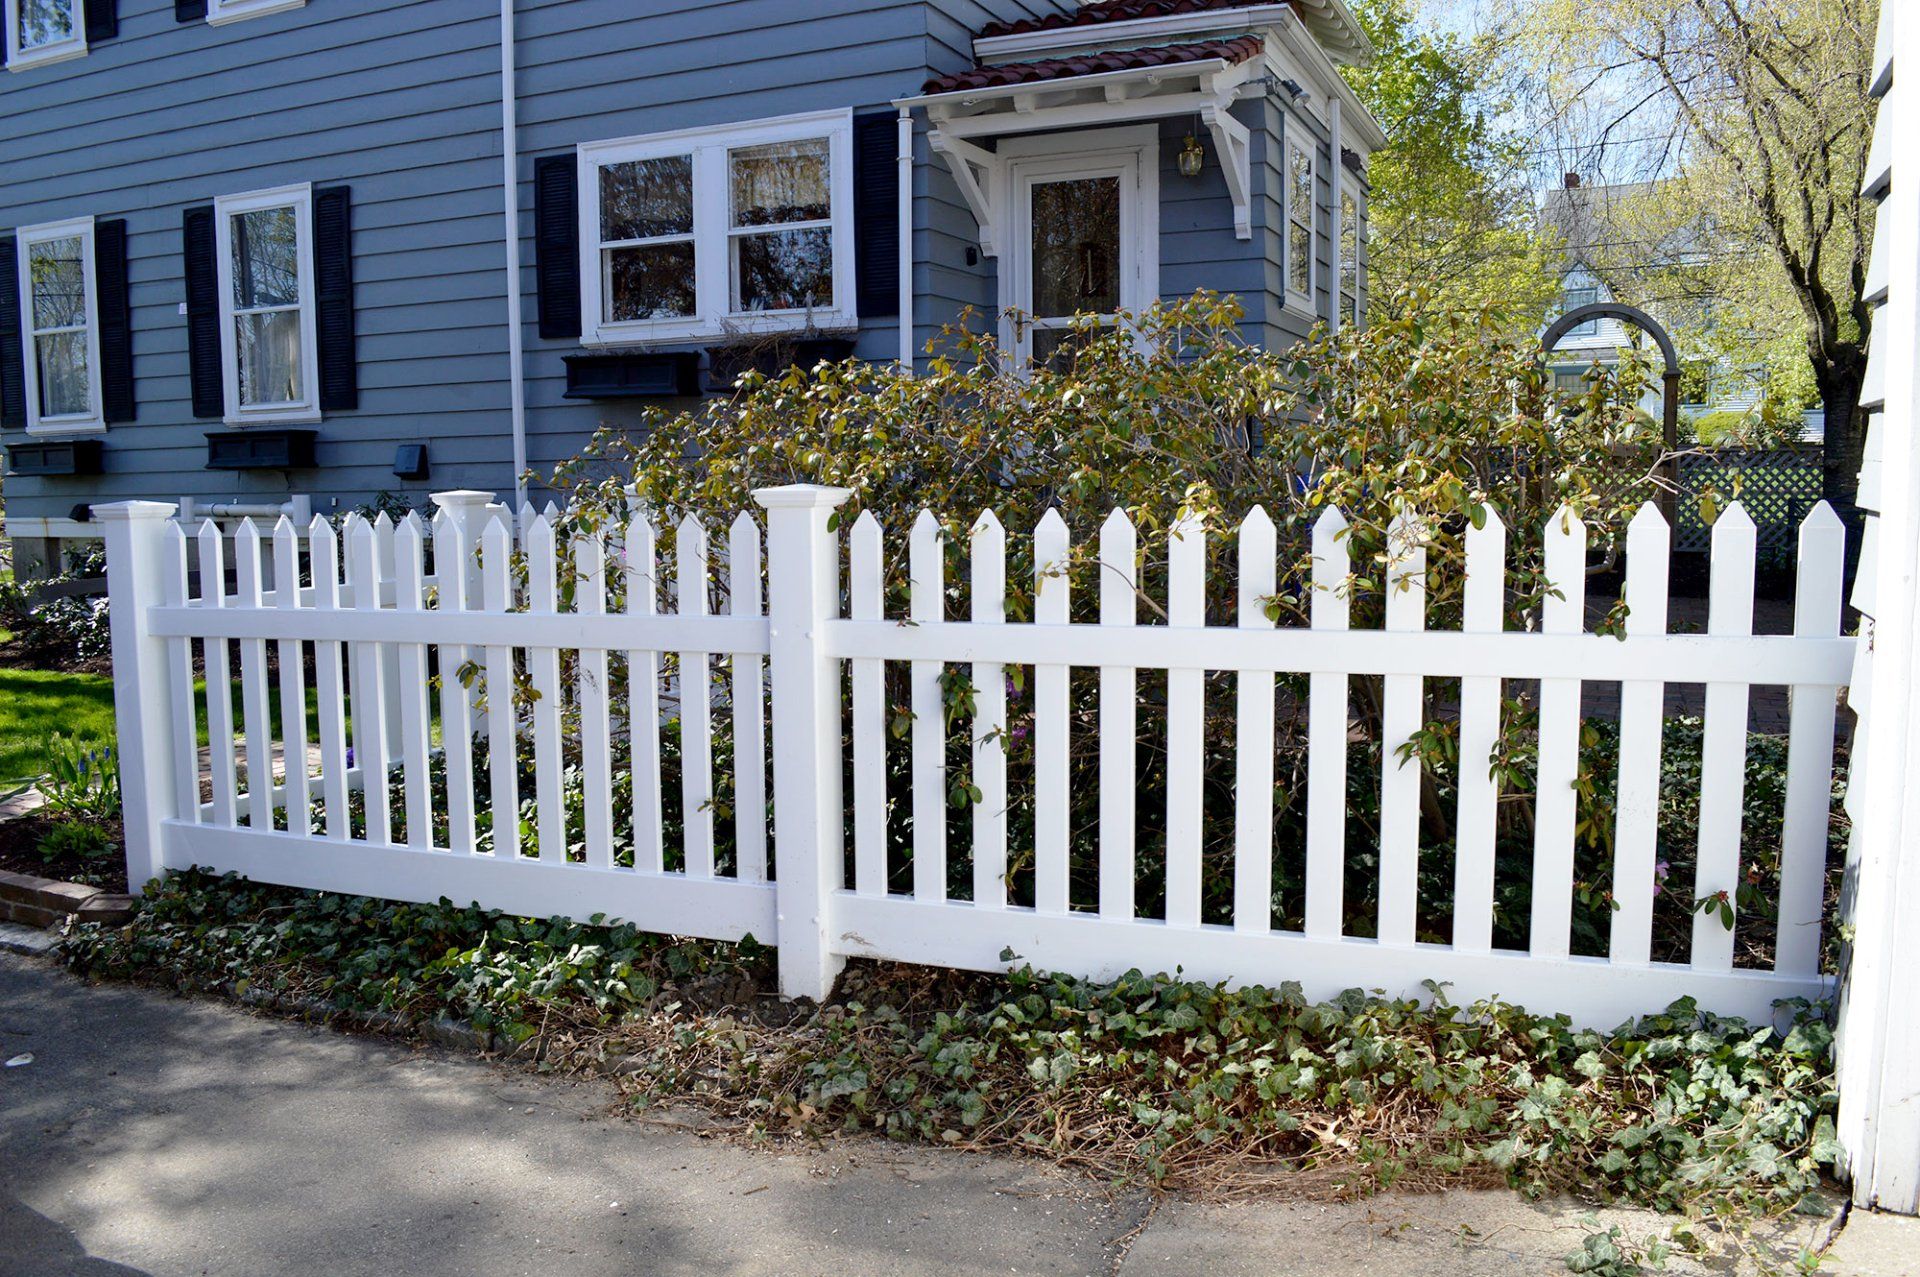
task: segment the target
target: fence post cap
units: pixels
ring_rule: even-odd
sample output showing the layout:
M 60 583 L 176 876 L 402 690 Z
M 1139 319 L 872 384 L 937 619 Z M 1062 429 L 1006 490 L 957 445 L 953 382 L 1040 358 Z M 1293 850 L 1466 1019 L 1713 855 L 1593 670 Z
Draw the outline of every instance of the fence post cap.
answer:
M 174 503 L 138 500 L 91 506 L 94 519 L 111 522 L 119 522 L 141 520 L 160 520 L 173 518 L 180 508 Z
M 473 490 L 451 490 L 430 494 L 430 500 L 438 507 L 443 509 L 464 507 L 468 508 L 484 506 L 494 501 L 496 495 L 493 491 Z
M 753 492 L 754 500 L 764 509 L 833 509 L 843 504 L 853 495 L 849 489 L 813 484 L 791 484 L 774 487 L 757 489 Z

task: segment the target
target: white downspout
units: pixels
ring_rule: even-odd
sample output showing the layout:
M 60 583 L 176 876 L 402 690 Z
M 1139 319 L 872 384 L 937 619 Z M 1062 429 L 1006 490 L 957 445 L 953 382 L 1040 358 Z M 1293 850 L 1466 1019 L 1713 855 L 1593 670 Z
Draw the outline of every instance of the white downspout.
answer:
M 914 124 L 910 108 L 901 108 L 898 124 L 898 248 L 899 362 L 910 374 L 914 368 L 916 355 L 913 270 L 913 228 Z
M 1330 256 L 1332 267 L 1330 286 L 1330 331 L 1337 336 L 1342 325 L 1342 237 L 1343 143 L 1341 103 L 1337 96 L 1331 96 L 1329 102 L 1330 158 L 1330 220 L 1331 235 Z
M 508 341 L 514 491 L 516 511 L 524 511 L 527 504 L 525 476 L 528 467 L 526 430 L 517 131 L 517 103 L 514 0 L 501 0 L 502 122 Z

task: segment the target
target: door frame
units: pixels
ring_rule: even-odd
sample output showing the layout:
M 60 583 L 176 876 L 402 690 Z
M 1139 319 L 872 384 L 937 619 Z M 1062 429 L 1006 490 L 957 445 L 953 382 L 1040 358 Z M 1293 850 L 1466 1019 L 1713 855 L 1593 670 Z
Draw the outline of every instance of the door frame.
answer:
M 1119 128 L 1088 130 L 1002 139 L 997 152 L 1003 166 L 1001 224 L 1010 230 L 999 260 L 999 322 L 1001 349 L 1023 370 L 1028 341 L 1015 333 L 1011 312 L 1031 295 L 1031 205 L 1027 193 L 1034 180 L 1057 180 L 1118 174 L 1121 178 L 1121 250 L 1120 309 L 1137 312 L 1159 300 L 1160 226 L 1159 199 L 1159 136 L 1156 124 Z

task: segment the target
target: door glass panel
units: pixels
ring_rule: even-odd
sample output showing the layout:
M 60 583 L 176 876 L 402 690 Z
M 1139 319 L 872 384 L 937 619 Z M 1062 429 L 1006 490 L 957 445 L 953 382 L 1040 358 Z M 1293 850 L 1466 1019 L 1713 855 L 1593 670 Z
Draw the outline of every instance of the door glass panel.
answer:
M 1111 314 L 1120 310 L 1121 262 L 1121 181 L 1115 176 L 1036 183 L 1032 188 L 1032 314 L 1044 317 L 1063 317 L 1078 313 Z

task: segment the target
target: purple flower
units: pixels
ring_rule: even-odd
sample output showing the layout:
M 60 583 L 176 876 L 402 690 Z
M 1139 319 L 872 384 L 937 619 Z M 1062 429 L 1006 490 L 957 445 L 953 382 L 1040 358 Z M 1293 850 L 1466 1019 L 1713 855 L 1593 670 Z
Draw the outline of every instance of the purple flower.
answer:
M 1670 865 L 1666 860 L 1656 861 L 1655 870 L 1656 881 L 1653 891 L 1654 896 L 1658 896 L 1663 893 L 1663 883 L 1670 875 Z
M 346 749 L 345 763 L 346 767 L 350 769 L 355 765 L 354 749 L 350 746 Z

